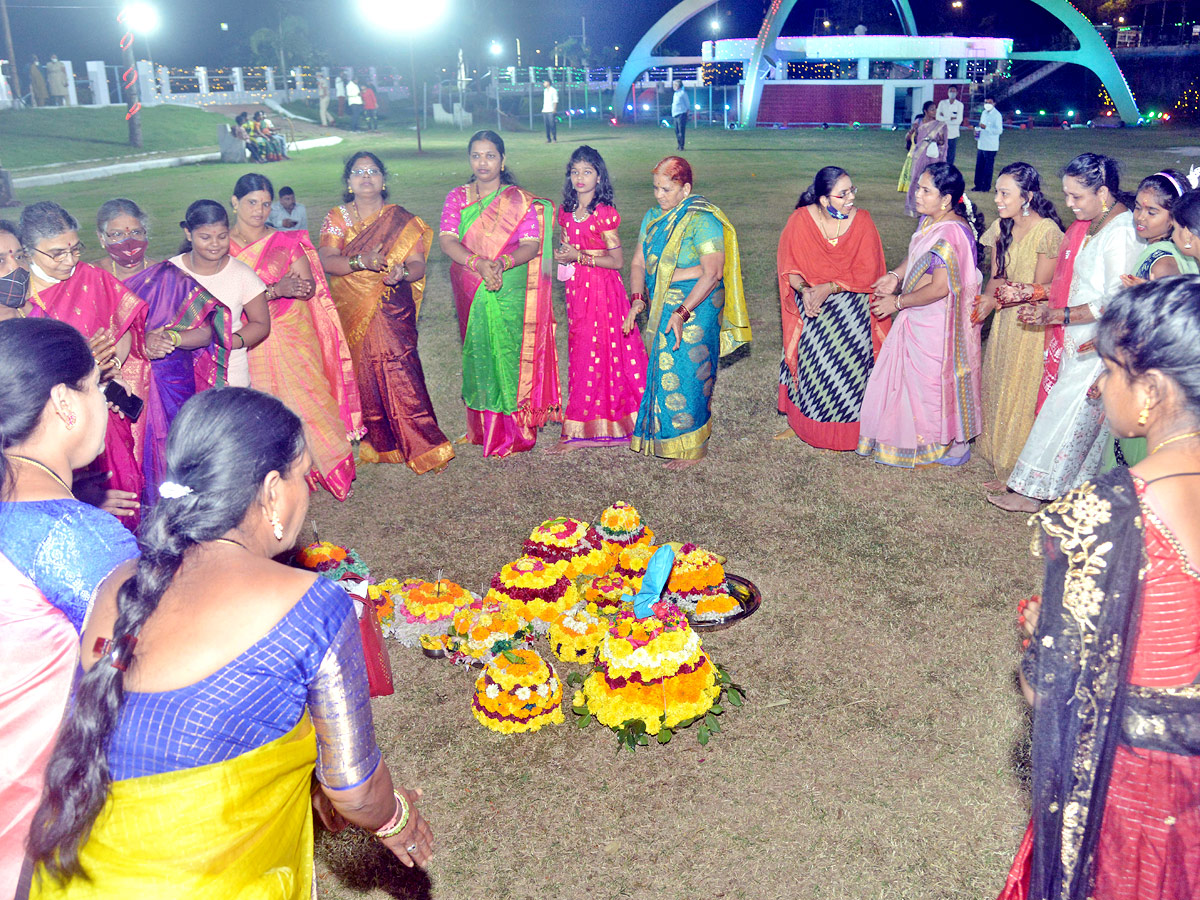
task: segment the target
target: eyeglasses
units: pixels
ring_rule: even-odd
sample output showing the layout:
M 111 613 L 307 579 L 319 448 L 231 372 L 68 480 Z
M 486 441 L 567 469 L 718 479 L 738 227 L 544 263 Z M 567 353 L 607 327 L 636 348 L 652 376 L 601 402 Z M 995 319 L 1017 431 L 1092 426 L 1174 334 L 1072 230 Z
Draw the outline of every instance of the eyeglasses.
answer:
M 86 249 L 85 245 L 80 242 L 69 248 L 60 248 L 49 251 L 45 251 L 35 247 L 36 252 L 41 253 L 56 262 L 60 262 L 69 256 L 79 258 L 82 256 Z
M 850 196 L 856 196 L 858 192 L 858 188 L 852 185 L 851 187 L 840 193 L 831 195 L 835 198 L 843 200 Z
M 379 169 L 372 167 L 365 168 L 358 168 L 350 170 L 350 175 L 362 177 L 369 177 L 382 174 L 382 173 Z
M 148 232 L 144 229 L 131 229 L 123 232 L 119 231 L 109 231 L 105 232 L 105 236 L 110 243 L 120 243 L 130 239 L 135 239 L 140 240 L 146 238 Z

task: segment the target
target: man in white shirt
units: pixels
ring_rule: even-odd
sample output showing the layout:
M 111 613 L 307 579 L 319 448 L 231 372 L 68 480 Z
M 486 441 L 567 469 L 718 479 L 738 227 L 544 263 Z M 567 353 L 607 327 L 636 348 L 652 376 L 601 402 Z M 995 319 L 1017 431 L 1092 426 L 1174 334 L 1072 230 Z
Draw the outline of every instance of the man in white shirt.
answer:
M 359 131 L 359 121 L 363 108 L 363 102 L 360 89 L 356 82 L 354 74 L 352 70 L 347 73 L 345 83 L 346 103 L 351 119 L 351 131 Z
M 995 159 L 998 149 L 999 138 L 1003 130 L 1003 119 L 992 98 L 985 98 L 983 111 L 975 131 L 977 143 L 977 155 L 972 192 L 991 192 Z
M 278 230 L 299 231 L 308 231 L 308 224 L 306 206 L 297 203 L 293 188 L 289 186 L 282 186 L 278 192 L 277 203 L 273 203 L 268 215 L 268 223 Z
M 681 80 L 674 80 L 673 85 L 672 109 L 671 113 L 674 123 L 677 146 L 680 152 L 684 151 L 685 147 L 686 128 L 689 111 L 689 99 L 685 91 Z
M 960 126 L 964 117 L 964 107 L 962 102 L 957 99 L 958 91 L 954 85 L 947 90 L 948 98 L 939 102 L 935 115 L 936 120 L 946 124 L 948 145 L 946 161 L 951 164 L 955 163 L 956 146 L 960 133 Z
M 333 118 L 329 112 L 330 90 L 330 85 L 328 77 L 323 72 L 319 72 L 316 77 L 318 90 L 319 108 L 319 117 L 321 126 L 328 126 L 333 124 Z
M 542 112 L 544 121 L 547 143 L 557 140 L 557 123 L 556 116 L 559 97 L 557 91 L 549 80 L 544 80 L 543 85 L 543 108 Z

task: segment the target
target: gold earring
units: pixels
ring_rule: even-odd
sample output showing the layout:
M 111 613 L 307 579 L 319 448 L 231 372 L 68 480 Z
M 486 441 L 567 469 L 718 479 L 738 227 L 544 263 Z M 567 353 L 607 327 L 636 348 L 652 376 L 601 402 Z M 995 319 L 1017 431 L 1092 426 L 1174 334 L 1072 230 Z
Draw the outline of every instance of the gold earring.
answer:
M 1142 409 L 1139 414 L 1137 421 L 1139 426 L 1144 426 L 1147 424 L 1151 405 L 1151 400 L 1147 398 Z
M 270 523 L 272 527 L 272 532 L 276 540 L 282 541 L 283 537 L 283 528 L 277 512 L 276 511 L 272 511 L 270 519 Z

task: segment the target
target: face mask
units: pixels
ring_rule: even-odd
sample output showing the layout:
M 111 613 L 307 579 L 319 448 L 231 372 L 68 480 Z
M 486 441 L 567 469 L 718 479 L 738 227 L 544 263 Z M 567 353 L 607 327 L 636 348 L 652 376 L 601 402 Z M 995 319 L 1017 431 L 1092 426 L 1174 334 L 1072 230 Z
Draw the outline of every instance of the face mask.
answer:
M 128 268 L 138 265 L 143 261 L 148 244 L 148 240 L 131 238 L 119 243 L 106 245 L 106 250 L 111 259 L 119 265 Z
M 0 306 L 17 309 L 24 305 L 27 293 L 30 277 L 29 272 L 23 268 L 17 267 L 13 272 L 0 277 Z
M 48 273 L 35 261 L 31 261 L 30 266 L 33 273 L 41 280 L 51 284 L 56 284 L 65 279 L 60 279 Z M 74 274 L 75 268 L 73 265 L 71 271 L 67 276 L 68 279 Z

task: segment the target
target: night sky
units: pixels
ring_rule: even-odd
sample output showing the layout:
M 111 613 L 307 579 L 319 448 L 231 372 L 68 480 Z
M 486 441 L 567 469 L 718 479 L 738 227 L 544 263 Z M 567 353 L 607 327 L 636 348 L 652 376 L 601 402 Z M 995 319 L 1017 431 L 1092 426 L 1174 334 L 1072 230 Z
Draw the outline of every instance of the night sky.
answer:
M 580 33 L 584 15 L 594 64 L 618 64 L 650 25 L 674 4 L 668 0 L 450 0 L 441 24 L 416 41 L 419 68 L 451 66 L 460 46 L 474 65 L 488 65 L 487 46 L 495 38 L 505 43 L 504 64 L 515 64 L 514 36 L 521 39 L 524 65 L 540 64 L 551 56 L 555 41 Z M 329 62 L 357 65 L 407 63 L 407 39 L 388 36 L 360 14 L 356 0 L 201 0 L 155 0 L 163 21 L 159 32 L 149 40 L 155 61 L 175 66 L 251 64 L 248 36 L 257 28 L 277 26 L 279 10 L 306 19 L 314 48 L 327 54 Z M 79 64 L 91 58 L 119 63 L 117 8 L 83 0 L 7 0 L 17 58 L 24 65 L 35 52 L 45 61 L 52 51 Z M 700 42 L 713 36 L 748 37 L 756 34 L 763 12 L 762 0 L 723 1 L 669 38 L 666 47 L 684 54 L 698 54 Z M 835 31 L 850 32 L 861 18 L 878 33 L 894 33 L 900 30 L 891 3 L 860 0 L 823 0 L 797 3 L 783 34 L 811 34 L 815 7 L 829 9 Z M 953 14 L 948 0 L 915 4 L 921 32 L 996 33 L 997 21 L 972 17 L 972 9 L 995 10 L 994 4 L 969 0 L 966 9 Z M 710 29 L 714 17 L 722 23 L 719 33 Z

